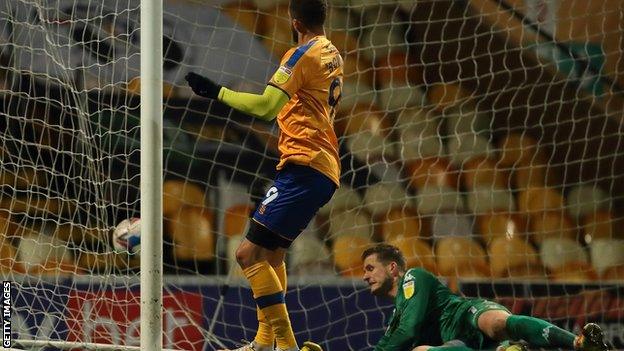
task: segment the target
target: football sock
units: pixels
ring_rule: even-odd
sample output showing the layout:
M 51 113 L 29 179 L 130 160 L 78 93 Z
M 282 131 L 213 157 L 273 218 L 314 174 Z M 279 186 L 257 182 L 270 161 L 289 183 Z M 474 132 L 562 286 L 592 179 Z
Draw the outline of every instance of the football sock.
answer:
M 275 335 L 273 332 L 272 328 L 262 311 L 258 306 L 257 308 L 257 314 L 259 323 L 257 332 L 254 341 L 258 344 L 264 346 L 274 346 Z M 286 293 L 287 282 L 287 278 L 285 262 L 283 262 L 277 267 L 273 267 L 277 276 L 284 293 Z
M 540 319 L 528 316 L 521 316 L 513 315 L 507 318 L 506 327 L 509 336 L 514 340 L 523 340 L 527 342 L 532 346 L 541 347 L 553 346 L 574 349 L 574 345 L 575 335 L 550 323 Z
M 250 283 L 256 303 L 268 323 L 272 328 L 275 335 L 278 347 L 284 350 L 293 349 L 297 349 L 297 345 L 291 325 L 285 303 L 283 289 L 279 279 L 275 271 L 266 260 L 250 266 L 242 271 Z

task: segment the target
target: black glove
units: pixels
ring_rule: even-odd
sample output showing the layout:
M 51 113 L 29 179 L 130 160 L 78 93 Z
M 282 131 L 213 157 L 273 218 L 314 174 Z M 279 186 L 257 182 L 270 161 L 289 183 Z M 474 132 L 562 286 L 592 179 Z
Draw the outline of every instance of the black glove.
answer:
M 213 82 L 209 79 L 193 72 L 189 72 L 185 77 L 185 79 L 195 94 L 208 98 L 217 99 L 220 90 L 222 86 L 217 84 Z

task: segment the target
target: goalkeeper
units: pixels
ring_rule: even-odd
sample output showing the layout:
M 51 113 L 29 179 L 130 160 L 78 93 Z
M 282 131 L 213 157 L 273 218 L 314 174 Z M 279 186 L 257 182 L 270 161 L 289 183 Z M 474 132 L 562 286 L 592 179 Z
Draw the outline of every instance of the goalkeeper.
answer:
M 374 350 L 393 351 L 466 351 L 476 349 L 494 349 L 501 340 L 523 341 L 532 346 L 544 348 L 551 347 L 587 351 L 607 350 L 600 327 L 592 323 L 585 325 L 581 334 L 577 336 L 543 320 L 527 316 L 513 315 L 502 305 L 487 300 L 466 298 L 454 294 L 433 275 L 424 269 L 418 268 L 406 269 L 405 260 L 399 249 L 390 245 L 380 244 L 364 251 L 362 255 L 364 266 L 364 279 L 373 295 L 393 298 L 395 302 L 395 309 L 386 331 Z M 524 345 L 511 343 L 506 349 L 524 349 Z M 429 345 L 443 345 L 435 347 Z
M 276 340 L 278 350 L 287 351 L 299 350 L 290 322 L 284 299 L 286 288 L 286 270 L 284 259 L 286 250 L 308 224 L 320 207 L 329 201 L 339 184 L 340 164 L 337 139 L 333 127 L 335 109 L 341 96 L 343 61 L 334 45 L 325 37 L 324 24 L 327 8 L 324 0 L 291 0 L 289 4 L 293 38 L 298 46 L 291 49 L 282 58 L 280 66 L 261 95 L 238 92 L 222 87 L 195 73 L 190 73 L 185 77 L 193 91 L 200 96 L 218 100 L 238 110 L 269 122 L 276 117 L 280 129 L 279 144 L 280 158 L 277 177 L 253 215 L 248 232 L 236 251 L 237 260 L 250 284 L 257 307 L 259 325 L 254 341 L 238 349 L 240 351 L 272 351 Z M 319 350 L 318 344 L 306 343 L 302 349 Z

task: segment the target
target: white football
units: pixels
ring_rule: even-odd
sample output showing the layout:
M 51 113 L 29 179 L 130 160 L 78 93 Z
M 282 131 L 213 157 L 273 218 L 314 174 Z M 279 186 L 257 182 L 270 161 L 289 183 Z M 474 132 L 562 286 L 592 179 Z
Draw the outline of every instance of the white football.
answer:
M 123 252 L 133 254 L 140 252 L 140 218 L 132 217 L 134 218 L 125 219 L 116 226 L 113 235 L 113 243 L 114 249 L 118 252 Z

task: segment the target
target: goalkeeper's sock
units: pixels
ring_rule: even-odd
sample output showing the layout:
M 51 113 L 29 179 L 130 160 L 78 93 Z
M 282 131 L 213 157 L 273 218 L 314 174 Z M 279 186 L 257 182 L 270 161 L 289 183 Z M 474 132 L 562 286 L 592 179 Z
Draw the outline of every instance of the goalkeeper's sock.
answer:
M 275 338 L 275 334 L 274 334 L 271 326 L 261 309 L 257 306 L 257 314 L 259 323 L 257 332 L 254 340 L 257 344 L 262 345 L 268 345 L 273 346 Z M 286 293 L 287 281 L 286 267 L 284 261 L 279 266 L 273 267 L 276 273 L 281 286 L 283 289 L 284 294 Z
M 266 260 L 242 270 L 250 283 L 256 303 L 271 326 L 276 338 L 278 347 L 283 350 L 299 349 L 298 348 L 291 325 L 285 303 L 283 290 L 278 277 L 275 271 Z
M 574 348 L 575 335 L 548 322 L 534 317 L 526 316 L 510 315 L 506 322 L 506 328 L 509 335 L 513 340 L 523 340 L 527 342 L 532 346 L 541 347 L 546 347 L 550 346 L 567 348 L 572 349 Z

